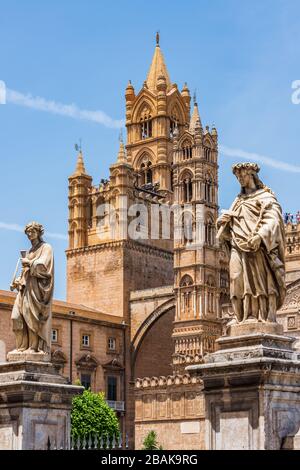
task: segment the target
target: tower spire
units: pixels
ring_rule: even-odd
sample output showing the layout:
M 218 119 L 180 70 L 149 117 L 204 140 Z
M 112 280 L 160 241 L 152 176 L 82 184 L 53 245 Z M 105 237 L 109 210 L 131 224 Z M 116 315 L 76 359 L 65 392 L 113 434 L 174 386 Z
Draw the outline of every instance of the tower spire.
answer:
M 196 92 L 194 92 L 194 98 L 193 96 L 194 102 L 194 107 L 190 123 L 189 131 L 192 133 L 196 132 L 195 131 L 196 124 L 198 123 L 198 126 L 202 127 L 201 120 L 198 107 L 196 96 Z
M 76 168 L 75 172 L 73 176 L 82 175 L 86 175 L 86 173 L 83 156 L 81 143 L 81 139 L 80 141 L 80 145 L 75 144 L 75 148 L 78 152 Z
M 167 89 L 170 89 L 171 83 L 168 71 L 165 62 L 164 57 L 159 44 L 160 36 L 159 32 L 157 32 L 156 37 L 156 45 L 154 54 L 150 68 L 148 74 L 146 82 L 148 89 L 155 92 L 156 90 L 157 80 L 159 76 L 163 76 L 166 79 Z
M 126 155 L 123 140 L 123 133 L 121 128 L 119 136 L 119 149 L 117 161 L 119 163 L 125 163 L 126 161 Z
M 193 95 L 193 101 L 194 105 L 197 104 L 197 97 L 196 88 Z

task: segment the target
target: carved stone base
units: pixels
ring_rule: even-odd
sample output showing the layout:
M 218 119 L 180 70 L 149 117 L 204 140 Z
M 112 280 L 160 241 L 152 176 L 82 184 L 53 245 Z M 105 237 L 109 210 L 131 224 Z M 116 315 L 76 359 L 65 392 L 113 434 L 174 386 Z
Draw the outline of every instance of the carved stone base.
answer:
M 241 336 L 255 334 L 259 333 L 266 334 L 279 335 L 283 335 L 283 326 L 277 323 L 271 322 L 259 322 L 255 320 L 248 320 L 244 323 L 234 324 L 228 326 L 228 336 Z
M 227 336 L 217 339 L 218 351 L 205 357 L 204 365 L 190 366 L 185 369 L 191 374 L 195 374 L 203 380 L 206 412 L 206 448 L 231 450 L 242 449 L 271 449 L 276 450 L 284 447 L 286 438 L 297 434 L 300 424 L 300 356 L 292 348 L 294 339 L 278 334 L 265 333 L 261 332 L 237 336 Z M 238 325 L 234 331 L 242 332 L 243 325 Z
M 250 334 L 246 336 L 228 336 L 219 338 L 216 342 L 218 350 L 214 353 L 206 356 L 203 361 L 206 363 L 225 362 L 235 360 L 243 360 L 257 358 L 271 357 L 281 359 L 286 359 L 290 360 L 297 357 L 296 352 L 291 348 L 295 340 L 296 339 L 281 335 L 258 333 L 256 334 Z
M 49 353 L 39 352 L 21 352 L 17 350 L 13 350 L 7 354 L 7 361 L 10 362 L 22 362 L 26 361 L 33 362 L 42 362 L 49 363 L 51 359 L 51 355 Z
M 83 391 L 83 387 L 69 385 L 66 378 L 60 375 L 57 370 L 51 363 L 35 362 L 19 362 L 0 363 L 0 450 L 47 450 L 48 440 L 52 448 L 65 448 L 69 445 L 70 433 L 70 413 L 72 398 Z

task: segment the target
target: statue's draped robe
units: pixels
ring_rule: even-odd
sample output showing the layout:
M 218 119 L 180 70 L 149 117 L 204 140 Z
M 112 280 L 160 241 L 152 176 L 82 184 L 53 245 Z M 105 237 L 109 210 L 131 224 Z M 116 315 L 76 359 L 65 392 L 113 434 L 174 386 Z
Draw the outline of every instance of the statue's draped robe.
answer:
M 18 293 L 12 312 L 13 330 L 20 333 L 27 334 L 26 327 L 37 334 L 40 340 L 40 346 L 45 352 L 49 352 L 50 348 L 51 322 L 51 308 L 54 284 L 54 263 L 52 247 L 48 243 L 41 242 L 36 249 L 32 249 L 27 252 L 26 256 L 32 263 L 30 268 L 23 268 L 22 274 L 20 279 L 22 286 Z
M 264 295 L 267 299 L 272 294 L 276 296 L 277 310 L 282 306 L 286 292 L 285 283 L 285 264 L 284 260 L 285 242 L 285 234 L 281 208 L 275 196 L 268 189 L 260 189 L 249 195 L 242 194 L 237 197 L 230 208 L 232 215 L 231 221 L 224 229 L 222 238 L 229 241 L 231 249 L 230 262 L 230 298 L 244 299 L 247 294 L 256 298 Z M 256 234 L 260 235 L 262 241 L 258 250 L 254 251 L 246 242 Z

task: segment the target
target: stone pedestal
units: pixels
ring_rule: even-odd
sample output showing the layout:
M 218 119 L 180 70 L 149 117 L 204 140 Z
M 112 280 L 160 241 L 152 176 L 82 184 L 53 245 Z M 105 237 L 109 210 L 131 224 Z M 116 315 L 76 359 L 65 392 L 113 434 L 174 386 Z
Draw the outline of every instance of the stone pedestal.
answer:
M 26 361 L 0 363 L 0 450 L 29 450 L 46 449 L 49 438 L 52 447 L 65 448 L 69 445 L 70 433 L 70 413 L 72 397 L 82 392 L 84 387 L 68 385 L 66 379 L 59 374 L 57 370 L 51 363 Z
M 206 357 L 205 364 L 187 367 L 189 374 L 196 374 L 202 378 L 204 385 L 206 416 L 206 448 L 213 450 L 235 450 L 239 449 L 250 450 L 278 449 L 284 448 L 286 439 L 297 434 L 300 424 L 300 356 L 291 349 L 294 339 L 282 335 L 281 327 L 277 324 L 247 323 L 230 326 L 229 335 L 217 339 L 218 351 Z

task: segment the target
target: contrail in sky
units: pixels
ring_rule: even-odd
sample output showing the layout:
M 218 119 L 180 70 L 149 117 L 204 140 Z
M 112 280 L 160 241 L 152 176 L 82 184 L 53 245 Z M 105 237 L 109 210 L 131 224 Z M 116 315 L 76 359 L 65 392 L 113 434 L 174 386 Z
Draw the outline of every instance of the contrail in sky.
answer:
M 280 170 L 295 173 L 300 173 L 300 166 L 293 165 L 279 160 L 255 153 L 248 152 L 240 149 L 235 149 L 222 145 L 219 146 L 220 153 L 226 156 L 231 157 L 258 162 L 270 167 Z
M 100 110 L 96 110 L 94 111 L 81 109 L 75 104 L 64 104 L 51 100 L 46 100 L 45 98 L 32 96 L 31 94 L 24 94 L 14 90 L 6 89 L 6 99 L 7 103 L 13 103 L 13 104 L 33 109 L 50 113 L 69 117 L 74 119 L 90 121 L 103 125 L 109 128 L 119 128 L 124 127 L 125 124 L 123 120 L 115 120 L 110 117 L 104 112 Z
M 9 224 L 4 222 L 0 222 L 0 229 L 8 230 L 18 232 L 24 233 L 24 227 L 21 226 L 17 224 Z M 45 236 L 49 237 L 50 238 L 62 240 L 67 240 L 67 235 L 63 234 L 47 232 L 45 232 Z
M 109 128 L 119 128 L 124 127 L 125 123 L 124 120 L 117 120 L 110 117 L 103 110 L 87 110 L 81 109 L 75 104 L 71 104 L 67 105 L 62 103 L 40 97 L 36 97 L 29 93 L 27 95 L 14 90 L 6 89 L 6 101 L 17 105 L 37 110 L 81 120 L 91 121 Z M 300 166 L 295 165 L 256 153 L 249 152 L 241 149 L 231 148 L 224 145 L 220 145 L 219 148 L 221 154 L 230 157 L 259 162 L 265 165 L 276 169 L 294 173 L 300 173 Z

